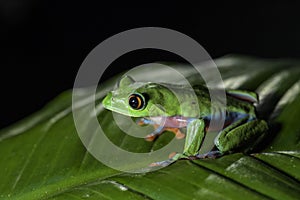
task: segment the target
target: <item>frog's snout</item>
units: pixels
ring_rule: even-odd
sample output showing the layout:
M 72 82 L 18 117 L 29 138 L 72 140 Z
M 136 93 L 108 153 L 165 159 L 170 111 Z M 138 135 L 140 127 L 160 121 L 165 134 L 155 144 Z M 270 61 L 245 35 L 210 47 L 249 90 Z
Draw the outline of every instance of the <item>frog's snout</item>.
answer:
M 109 92 L 106 96 L 102 101 L 102 106 L 103 104 L 104 108 L 106 108 L 110 106 L 111 106 L 112 96 L 112 92 Z

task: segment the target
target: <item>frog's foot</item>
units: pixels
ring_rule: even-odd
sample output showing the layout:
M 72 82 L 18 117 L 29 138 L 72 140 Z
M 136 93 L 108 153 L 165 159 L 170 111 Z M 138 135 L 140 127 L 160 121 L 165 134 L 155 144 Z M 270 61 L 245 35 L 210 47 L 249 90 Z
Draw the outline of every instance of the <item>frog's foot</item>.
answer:
M 210 152 L 203 154 L 197 154 L 194 159 L 206 159 L 204 158 L 214 159 L 222 156 L 223 154 L 219 151 L 210 151 Z
M 171 159 L 168 159 L 168 160 L 157 162 L 152 163 L 148 166 L 153 167 L 165 167 L 173 163 L 174 162 L 176 162 Z
M 156 139 L 154 138 L 156 138 L 163 133 L 164 129 L 164 128 L 163 126 L 153 125 L 155 130 L 153 130 L 155 131 L 151 133 L 146 136 L 145 139 L 146 141 L 150 141 L 150 142 L 154 140 Z
M 172 159 L 177 153 L 178 152 L 173 152 L 169 154 L 169 159 Z
M 179 128 L 170 128 L 166 127 L 165 129 L 164 127 L 164 132 L 165 130 L 168 131 L 173 132 L 175 135 L 176 139 L 183 139 L 185 136 L 185 134 L 181 132 Z
M 151 134 L 153 133 L 149 134 L 145 137 L 145 140 L 150 142 L 154 141 L 157 136 L 158 138 L 158 134 Z
M 188 159 L 189 157 L 183 154 L 178 153 L 174 152 L 175 153 L 171 153 L 169 156 L 169 159 L 164 161 L 156 162 L 150 164 L 149 166 L 151 167 L 155 167 L 159 166 L 161 167 L 165 167 L 171 164 L 180 159 Z
M 154 125 L 152 121 L 145 118 L 140 118 L 136 120 L 136 123 L 140 126 L 152 124 L 156 130 L 159 127 L 155 125 Z M 155 130 L 153 133 L 147 135 L 145 138 L 146 141 L 150 141 L 150 142 L 154 140 L 159 134 L 160 134 L 162 133 Z
M 166 127 L 162 127 L 155 125 L 154 126 L 156 130 L 152 133 L 147 135 L 145 138 L 147 141 L 152 141 L 157 137 L 163 133 L 165 131 L 169 131 L 174 133 L 177 140 L 178 139 L 183 139 L 185 136 L 186 135 L 182 133 L 179 128 L 172 128 Z

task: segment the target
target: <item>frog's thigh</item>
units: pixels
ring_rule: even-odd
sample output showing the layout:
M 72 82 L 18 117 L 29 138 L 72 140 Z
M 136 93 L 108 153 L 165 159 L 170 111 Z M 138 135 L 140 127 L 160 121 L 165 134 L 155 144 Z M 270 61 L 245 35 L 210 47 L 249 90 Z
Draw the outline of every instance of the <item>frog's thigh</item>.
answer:
M 265 121 L 263 120 L 257 120 L 257 119 L 246 122 L 244 121 L 249 119 L 248 118 L 245 118 L 241 119 L 235 123 L 225 128 L 219 135 L 215 143 L 218 149 L 223 153 L 225 153 L 235 149 L 240 148 L 247 145 L 249 142 L 253 142 L 264 133 L 267 129 L 267 125 Z
M 183 154 L 187 156 L 194 156 L 199 153 L 198 152 L 204 139 L 205 133 L 205 124 L 204 120 L 200 119 L 195 119 L 189 123 L 187 127 L 187 131 L 184 149 Z

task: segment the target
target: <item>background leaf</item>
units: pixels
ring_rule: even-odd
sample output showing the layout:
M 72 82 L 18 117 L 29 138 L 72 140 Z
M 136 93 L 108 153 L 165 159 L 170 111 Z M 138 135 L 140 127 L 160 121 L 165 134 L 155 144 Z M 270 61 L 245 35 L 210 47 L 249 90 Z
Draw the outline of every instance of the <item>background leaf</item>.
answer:
M 260 116 L 268 121 L 271 128 L 267 137 L 258 147 L 255 154 L 247 155 L 236 153 L 213 160 L 199 160 L 191 161 L 181 160 L 172 165 L 157 171 L 143 174 L 130 174 L 114 170 L 104 165 L 92 157 L 83 146 L 77 134 L 73 121 L 71 105 L 71 90 L 62 94 L 37 113 L 8 128 L 4 129 L 0 132 L 0 199 L 118 199 L 241 199 L 299 199 L 300 193 L 300 128 L 298 114 L 300 110 L 300 70 L 298 61 L 290 60 L 265 60 L 249 57 L 232 55 L 215 60 L 227 87 L 254 90 L 258 92 L 261 100 L 258 106 L 258 112 Z M 98 117 L 111 141 L 125 149 L 138 152 L 145 152 L 159 148 L 169 140 L 172 135 L 167 133 L 153 143 L 138 140 L 121 132 L 113 121 L 111 113 L 100 107 Z M 195 71 L 185 66 L 173 65 L 176 69 L 181 71 L 192 84 L 201 81 Z M 118 77 L 116 77 L 102 85 L 97 94 L 98 103 L 113 86 Z M 163 71 L 152 71 L 146 72 L 158 80 L 175 81 Z M 84 110 L 86 105 L 82 105 L 77 108 Z

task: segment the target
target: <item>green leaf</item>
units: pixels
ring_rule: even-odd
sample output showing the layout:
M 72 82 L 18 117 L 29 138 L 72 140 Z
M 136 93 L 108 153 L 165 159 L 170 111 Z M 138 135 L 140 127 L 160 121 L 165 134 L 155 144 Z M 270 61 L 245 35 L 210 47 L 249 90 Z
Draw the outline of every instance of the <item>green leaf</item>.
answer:
M 259 93 L 260 101 L 257 107 L 259 115 L 269 123 L 270 131 L 265 139 L 259 144 L 254 154 L 246 155 L 239 153 L 227 155 L 217 159 L 210 159 L 190 161 L 182 160 L 157 171 L 140 174 L 133 174 L 117 171 L 106 166 L 89 154 L 79 138 L 74 123 L 72 113 L 71 90 L 62 94 L 37 113 L 0 132 L 0 199 L 17 199 L 21 200 L 52 199 L 188 199 L 300 199 L 300 126 L 299 122 L 300 104 L 300 70 L 298 61 L 290 60 L 268 60 L 242 56 L 231 55 L 216 60 L 226 87 L 253 90 Z M 116 145 L 126 150 L 134 152 L 147 152 L 161 148 L 172 138 L 172 134 L 166 133 L 153 143 L 132 137 L 123 133 L 114 122 L 110 111 L 99 108 L 98 113 L 98 118 L 109 139 Z M 176 64 L 174 68 L 184 74 L 192 84 L 200 82 L 199 74 L 189 67 Z M 163 70 L 148 70 L 147 74 L 155 79 L 180 83 L 178 79 L 168 76 L 168 72 Z M 101 86 L 96 95 L 96 103 L 100 101 L 115 84 L 119 75 Z M 84 111 L 86 104 L 82 104 L 75 108 Z

